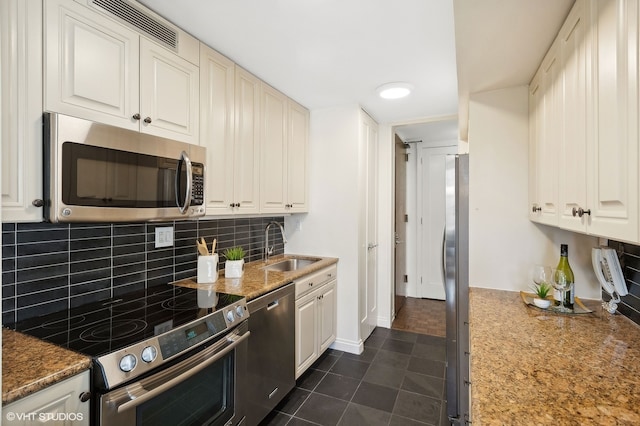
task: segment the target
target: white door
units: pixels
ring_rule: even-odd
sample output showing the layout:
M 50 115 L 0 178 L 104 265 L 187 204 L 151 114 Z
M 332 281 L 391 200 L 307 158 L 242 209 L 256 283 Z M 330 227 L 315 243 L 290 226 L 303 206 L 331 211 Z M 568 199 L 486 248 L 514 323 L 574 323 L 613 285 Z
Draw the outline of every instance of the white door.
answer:
M 417 297 L 424 298 L 445 300 L 445 296 L 442 271 L 442 257 L 445 222 L 445 180 L 446 156 L 457 152 L 457 147 L 452 146 L 444 147 L 423 147 L 419 149 L 418 174 L 418 204 L 419 226 L 417 274 L 418 278 L 417 285 Z
M 364 198 L 362 207 L 364 222 L 361 226 L 365 229 L 362 248 L 364 261 L 360 261 L 359 269 L 360 279 L 360 338 L 364 341 L 371 333 L 376 326 L 377 318 L 377 256 L 378 252 L 377 245 L 377 147 L 378 134 L 377 124 L 363 111 L 362 116 L 360 133 L 362 162 L 361 179 L 363 179 Z

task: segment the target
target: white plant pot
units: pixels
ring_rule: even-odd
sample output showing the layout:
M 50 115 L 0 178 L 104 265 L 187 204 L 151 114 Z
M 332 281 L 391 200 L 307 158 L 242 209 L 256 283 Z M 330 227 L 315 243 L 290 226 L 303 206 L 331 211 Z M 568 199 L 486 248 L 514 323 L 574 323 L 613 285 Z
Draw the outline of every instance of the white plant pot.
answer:
M 244 259 L 240 260 L 227 260 L 225 263 L 225 278 L 238 278 L 243 276 L 244 270 Z
M 551 300 L 545 299 L 534 298 L 533 301 L 534 304 L 538 307 L 542 309 L 546 309 L 550 307 L 551 303 Z

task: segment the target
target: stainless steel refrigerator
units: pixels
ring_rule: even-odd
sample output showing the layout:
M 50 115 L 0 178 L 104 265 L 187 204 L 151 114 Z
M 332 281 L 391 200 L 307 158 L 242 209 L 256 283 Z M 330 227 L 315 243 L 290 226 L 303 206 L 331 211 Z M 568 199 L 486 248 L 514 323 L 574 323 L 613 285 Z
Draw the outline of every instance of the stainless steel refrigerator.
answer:
M 446 202 L 445 227 L 443 247 L 443 260 L 446 306 L 446 350 L 447 356 L 446 379 L 447 413 L 452 425 L 464 425 L 470 423 L 470 398 L 469 317 L 469 260 L 468 256 L 469 228 L 469 154 L 447 156 L 445 176 L 446 187 L 445 194 Z

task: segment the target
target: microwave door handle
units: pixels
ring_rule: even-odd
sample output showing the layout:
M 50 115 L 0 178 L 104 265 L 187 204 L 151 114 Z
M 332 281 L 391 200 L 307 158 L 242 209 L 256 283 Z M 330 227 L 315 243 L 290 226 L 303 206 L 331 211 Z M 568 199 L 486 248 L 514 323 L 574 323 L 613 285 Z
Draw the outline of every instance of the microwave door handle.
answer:
M 176 200 L 181 214 L 185 214 L 189 207 L 191 202 L 192 182 L 192 165 L 187 153 L 185 151 L 181 151 L 180 159 L 178 163 L 178 167 L 176 175 L 176 187 L 175 191 L 176 195 Z M 184 204 L 180 206 L 180 171 L 182 162 L 184 162 L 186 166 L 186 187 Z

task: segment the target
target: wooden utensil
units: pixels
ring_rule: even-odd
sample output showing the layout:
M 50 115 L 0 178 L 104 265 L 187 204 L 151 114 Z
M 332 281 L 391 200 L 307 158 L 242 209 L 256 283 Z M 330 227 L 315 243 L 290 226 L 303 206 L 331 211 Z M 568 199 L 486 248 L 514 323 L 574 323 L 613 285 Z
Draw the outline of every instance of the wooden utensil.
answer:
M 217 240 L 215 237 L 212 244 L 211 255 L 214 255 L 215 253 L 215 249 L 217 244 Z
M 197 247 L 199 254 L 205 256 L 209 255 L 207 247 L 203 239 L 199 240 L 196 240 Z

